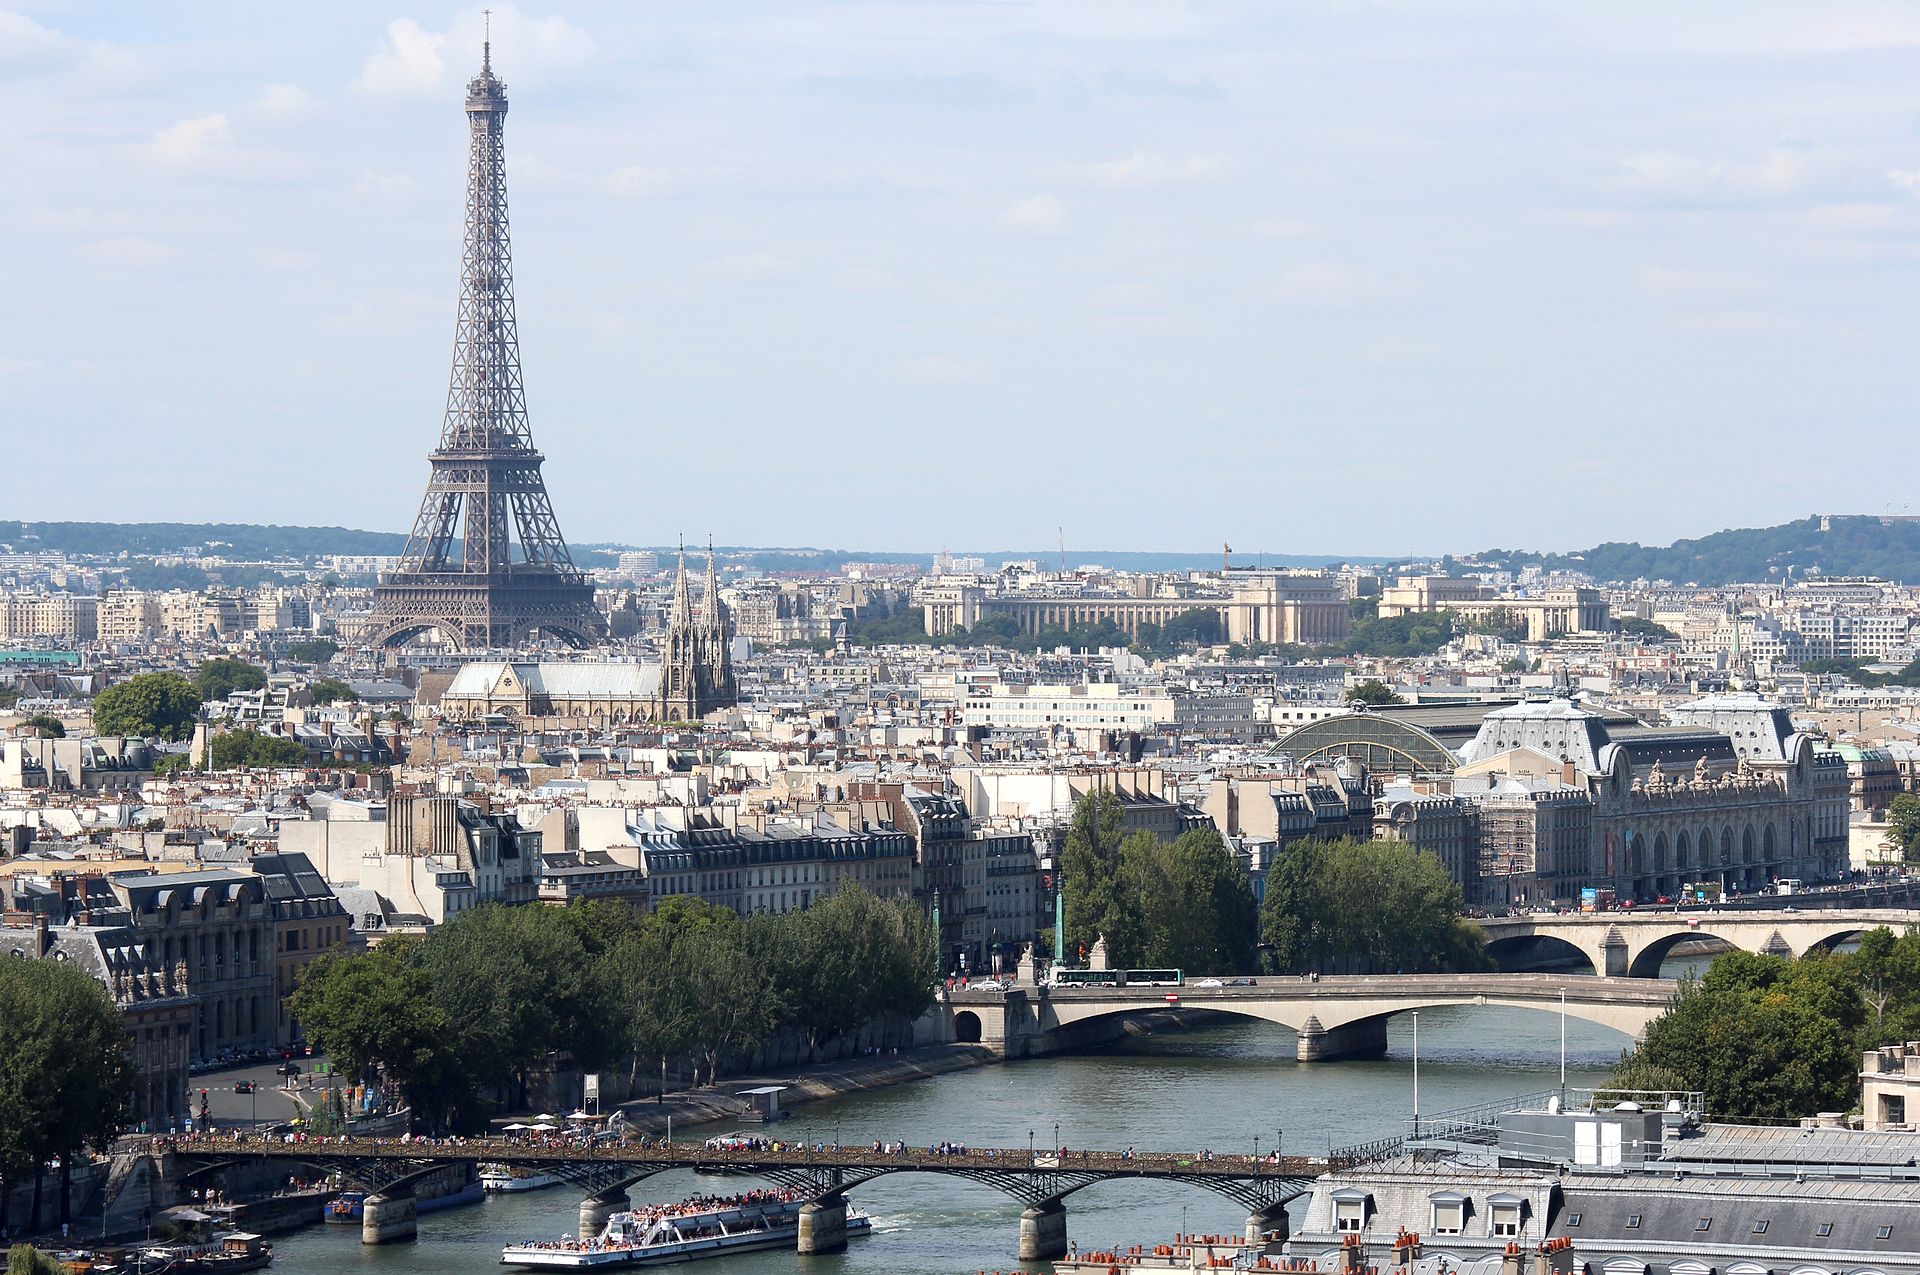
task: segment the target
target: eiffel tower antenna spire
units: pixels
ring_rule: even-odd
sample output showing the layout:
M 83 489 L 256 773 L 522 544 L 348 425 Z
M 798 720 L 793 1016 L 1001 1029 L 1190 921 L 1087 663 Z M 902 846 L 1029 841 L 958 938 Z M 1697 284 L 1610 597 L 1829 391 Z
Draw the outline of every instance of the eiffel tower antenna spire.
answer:
M 533 446 L 522 374 L 512 274 L 504 153 L 505 85 L 490 70 L 490 12 L 480 73 L 468 82 L 465 102 L 470 138 L 460 295 L 447 403 L 439 445 L 432 453 L 429 485 L 398 568 L 377 586 L 368 642 L 395 646 L 430 628 L 463 649 L 513 646 L 543 629 L 575 645 L 591 645 L 606 636 L 589 581 L 576 567 L 557 524 L 540 470 L 543 457 Z
M 483 9 L 483 73 L 491 73 L 490 52 L 490 29 L 491 9 Z

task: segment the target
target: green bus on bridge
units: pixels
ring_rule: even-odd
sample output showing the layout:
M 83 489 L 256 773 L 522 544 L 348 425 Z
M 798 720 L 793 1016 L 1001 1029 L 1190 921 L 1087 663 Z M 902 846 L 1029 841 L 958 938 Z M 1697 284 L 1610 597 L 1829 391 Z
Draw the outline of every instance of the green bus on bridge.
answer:
M 1108 986 L 1112 987 L 1133 986 L 1183 986 L 1185 982 L 1183 970 L 1177 969 L 1091 970 L 1063 969 L 1052 972 L 1050 982 L 1055 986 Z

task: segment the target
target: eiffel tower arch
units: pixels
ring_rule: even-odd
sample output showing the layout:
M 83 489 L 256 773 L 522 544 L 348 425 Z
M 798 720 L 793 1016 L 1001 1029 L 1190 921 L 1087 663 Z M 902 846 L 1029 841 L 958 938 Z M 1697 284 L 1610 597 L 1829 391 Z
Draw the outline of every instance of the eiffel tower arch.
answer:
M 461 285 L 447 408 L 439 444 L 430 454 L 431 477 L 400 563 L 375 587 L 373 615 L 362 637 L 371 646 L 397 646 L 430 629 L 465 649 L 510 647 L 544 631 L 576 646 L 591 646 L 606 638 L 605 624 L 594 604 L 594 586 L 574 564 L 551 507 L 529 426 L 519 352 L 512 275 L 504 153 L 505 85 L 491 71 L 489 41 L 480 73 L 468 83 L 465 109 L 471 126 Z

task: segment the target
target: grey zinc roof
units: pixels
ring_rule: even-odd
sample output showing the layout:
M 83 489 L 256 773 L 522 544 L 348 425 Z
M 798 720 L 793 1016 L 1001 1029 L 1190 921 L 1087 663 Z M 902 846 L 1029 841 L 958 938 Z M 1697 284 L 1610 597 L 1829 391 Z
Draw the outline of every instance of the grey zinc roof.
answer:
M 1668 1141 L 1661 1159 L 1670 1161 L 1736 1163 L 1905 1166 L 1920 1164 L 1920 1134 L 1891 1131 L 1882 1132 L 1845 1129 L 1810 1129 L 1719 1124 L 1707 1124 L 1701 1127 L 1700 1136 Z

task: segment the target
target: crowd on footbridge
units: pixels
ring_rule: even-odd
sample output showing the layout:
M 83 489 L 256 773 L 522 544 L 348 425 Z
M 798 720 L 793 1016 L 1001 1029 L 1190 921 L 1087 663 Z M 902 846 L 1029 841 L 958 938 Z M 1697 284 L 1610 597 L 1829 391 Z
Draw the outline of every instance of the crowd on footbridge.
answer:
M 581 1134 L 532 1142 L 499 1137 L 418 1136 L 377 1137 L 299 1133 L 265 1134 L 238 1131 L 154 1137 L 149 1142 L 149 1151 L 213 1159 L 264 1158 L 337 1162 L 354 1160 L 384 1161 L 718 1167 L 740 1170 L 829 1168 L 944 1171 L 1049 1172 L 1068 1170 L 1100 1175 L 1245 1178 L 1318 1176 L 1337 1166 L 1341 1158 L 1285 1156 L 1278 1152 L 1217 1152 L 1205 1146 L 1188 1151 L 1109 1150 L 1044 1146 L 978 1147 L 952 1140 L 922 1146 L 887 1140 L 858 1145 L 757 1138 L 733 1138 L 688 1142 L 638 1137 L 629 1139 Z

